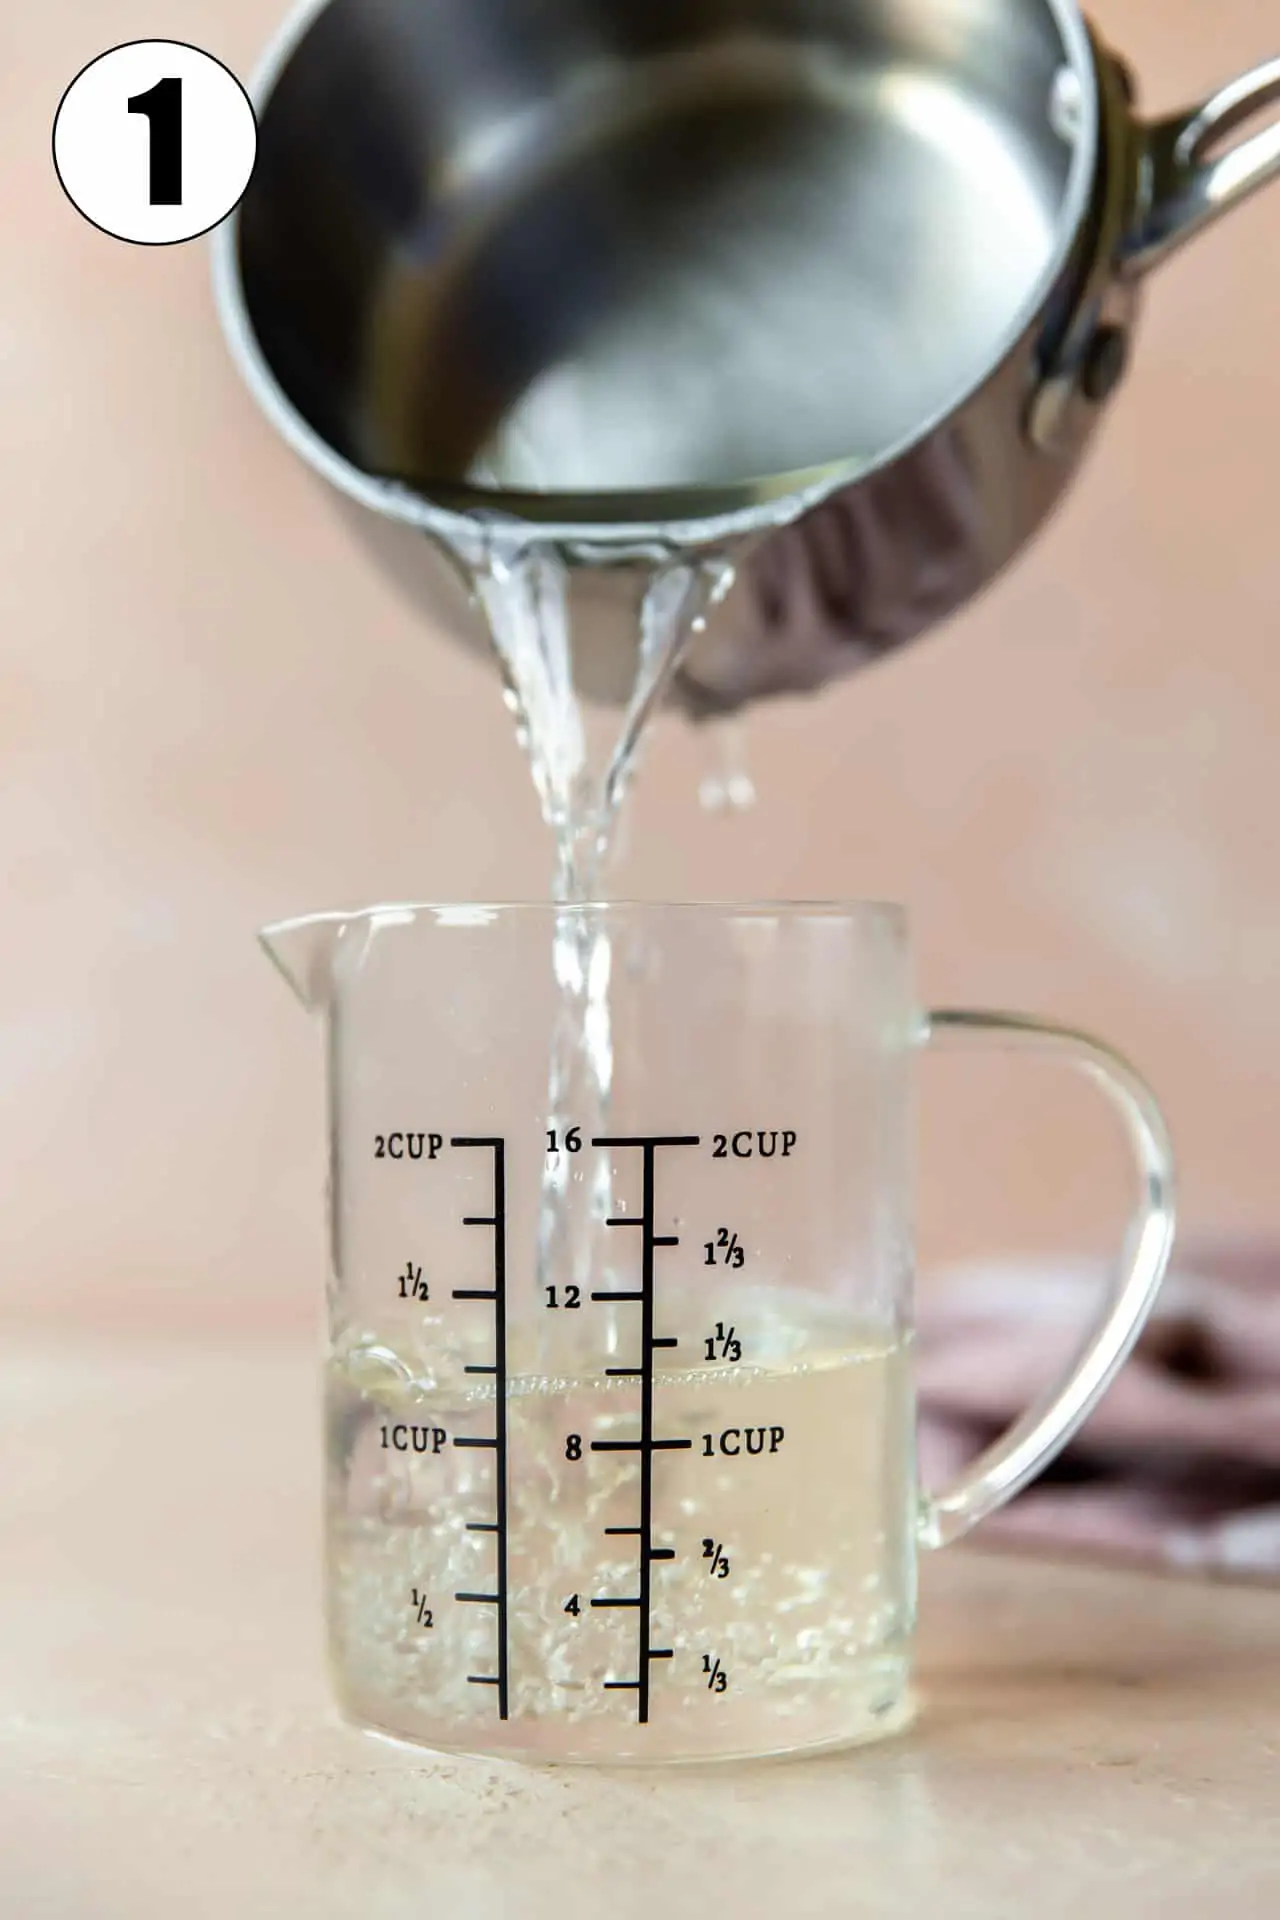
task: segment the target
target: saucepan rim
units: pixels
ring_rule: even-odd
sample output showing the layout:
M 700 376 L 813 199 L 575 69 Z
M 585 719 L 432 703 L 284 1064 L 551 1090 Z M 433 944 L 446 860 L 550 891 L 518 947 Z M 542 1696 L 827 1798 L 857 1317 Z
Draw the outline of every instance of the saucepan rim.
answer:
M 451 487 L 451 498 L 467 501 L 467 510 L 440 505 L 404 483 L 366 472 L 331 446 L 287 396 L 261 347 L 248 314 L 240 271 L 238 209 L 212 235 L 213 281 L 220 321 L 238 370 L 266 416 L 293 450 L 338 490 L 372 511 L 436 536 L 455 552 L 482 557 L 486 525 L 524 528 L 532 542 L 607 553 L 648 547 L 721 547 L 792 523 L 852 482 L 891 466 L 930 438 L 970 403 L 1042 314 L 1078 241 L 1094 193 L 1101 149 L 1101 102 L 1091 33 L 1075 0 L 1039 0 L 1056 22 L 1066 65 L 1080 80 L 1080 118 L 1066 187 L 1059 210 L 1057 238 L 1046 263 L 984 365 L 961 392 L 870 461 L 854 459 L 724 485 L 599 493 L 600 517 L 556 519 L 556 502 L 582 496 L 506 493 Z M 333 0 L 301 0 L 268 45 L 247 87 L 260 121 L 278 81 L 312 25 Z M 704 512 L 660 511 L 662 500 L 694 501 L 700 493 L 733 506 Z M 610 519 L 607 512 L 652 499 L 654 511 Z M 519 511 L 537 499 L 538 513 Z

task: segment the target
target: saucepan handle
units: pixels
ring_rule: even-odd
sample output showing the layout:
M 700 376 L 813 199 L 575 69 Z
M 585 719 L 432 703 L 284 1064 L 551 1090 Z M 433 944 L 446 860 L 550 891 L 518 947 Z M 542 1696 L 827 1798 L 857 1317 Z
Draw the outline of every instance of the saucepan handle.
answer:
M 1154 1303 L 1170 1257 L 1174 1232 L 1173 1161 L 1166 1126 L 1153 1096 L 1132 1067 L 1109 1047 L 1085 1034 L 1016 1014 L 952 1009 L 930 1013 L 918 1036 L 922 1044 L 992 1046 L 1059 1057 L 1081 1071 L 1109 1096 L 1124 1123 L 1140 1174 L 1141 1189 L 1128 1249 L 1113 1286 L 1068 1373 L 952 1485 L 921 1497 L 919 1536 L 923 1545 L 936 1548 L 950 1543 L 1012 1497 L 1051 1461 L 1094 1408 L 1130 1352 Z
M 1234 81 L 1201 106 L 1140 126 L 1138 213 L 1125 247 L 1125 265 L 1132 274 L 1145 273 L 1220 216 L 1280 175 L 1280 122 L 1264 127 L 1236 145 L 1225 145 L 1231 135 L 1280 101 L 1280 61 L 1277 57 Z

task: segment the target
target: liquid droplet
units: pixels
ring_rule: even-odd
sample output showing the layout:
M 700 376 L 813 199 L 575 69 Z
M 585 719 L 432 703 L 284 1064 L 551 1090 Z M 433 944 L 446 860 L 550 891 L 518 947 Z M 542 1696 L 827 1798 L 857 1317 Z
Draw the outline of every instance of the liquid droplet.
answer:
M 708 723 L 707 734 L 711 767 L 700 783 L 698 793 L 700 805 L 708 812 L 743 812 L 755 805 L 758 795 L 748 767 L 746 727 L 743 721 L 735 716 Z

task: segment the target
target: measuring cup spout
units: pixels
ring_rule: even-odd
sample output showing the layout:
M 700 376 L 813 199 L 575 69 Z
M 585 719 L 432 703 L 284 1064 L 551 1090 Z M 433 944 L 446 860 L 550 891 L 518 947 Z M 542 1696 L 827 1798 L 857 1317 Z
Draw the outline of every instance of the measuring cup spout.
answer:
M 324 1005 L 328 998 L 335 953 L 344 929 L 349 923 L 348 916 L 341 914 L 321 914 L 271 924 L 260 930 L 258 937 L 263 949 L 306 1009 L 311 1012 Z

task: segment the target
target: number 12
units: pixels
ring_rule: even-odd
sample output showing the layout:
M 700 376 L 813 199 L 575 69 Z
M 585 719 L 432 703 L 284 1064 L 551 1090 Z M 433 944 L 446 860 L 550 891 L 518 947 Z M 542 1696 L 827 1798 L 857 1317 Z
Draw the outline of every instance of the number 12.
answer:
M 183 83 L 181 78 L 169 77 L 159 80 L 150 90 L 128 99 L 128 112 L 145 116 L 150 122 L 150 179 L 149 197 L 151 206 L 180 206 L 183 202 Z

